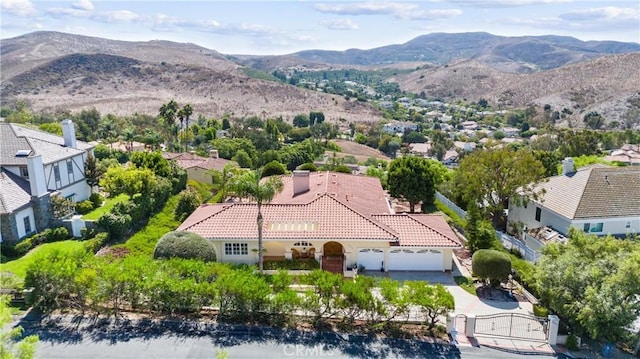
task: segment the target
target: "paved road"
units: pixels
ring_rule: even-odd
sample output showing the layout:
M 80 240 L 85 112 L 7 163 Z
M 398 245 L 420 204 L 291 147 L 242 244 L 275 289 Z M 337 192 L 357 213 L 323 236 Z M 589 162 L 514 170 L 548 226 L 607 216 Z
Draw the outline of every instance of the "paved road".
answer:
M 339 336 L 333 333 L 316 333 L 266 328 L 221 325 L 217 324 L 206 325 L 201 323 L 141 321 L 116 323 L 112 320 L 90 321 L 86 319 L 75 321 L 69 317 L 57 317 L 53 320 L 41 321 L 33 317 L 18 323 L 25 328 L 25 334 L 39 334 L 40 340 L 37 354 L 42 358 L 63 358 L 67 359 L 106 358 L 215 358 L 218 351 L 226 351 L 230 358 L 325 358 L 472 358 L 530 358 L 530 355 L 521 355 L 505 350 L 495 350 L 487 348 L 461 347 L 410 340 L 385 339 L 363 336 Z

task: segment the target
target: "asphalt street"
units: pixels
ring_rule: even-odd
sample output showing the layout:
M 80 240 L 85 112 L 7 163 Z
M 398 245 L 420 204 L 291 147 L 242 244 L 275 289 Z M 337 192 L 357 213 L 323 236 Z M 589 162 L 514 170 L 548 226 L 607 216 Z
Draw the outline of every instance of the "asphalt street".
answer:
M 482 347 L 456 346 L 412 340 L 381 338 L 371 336 L 308 332 L 264 327 L 253 327 L 180 321 L 157 321 L 147 320 L 131 321 L 64 317 L 57 317 L 46 319 L 30 316 L 17 323 L 25 329 L 24 335 L 38 334 L 40 338 L 37 355 L 42 358 L 63 358 L 67 359 L 94 358 L 215 358 L 218 352 L 226 352 L 231 358 L 372 358 L 532 358 L 528 355 Z

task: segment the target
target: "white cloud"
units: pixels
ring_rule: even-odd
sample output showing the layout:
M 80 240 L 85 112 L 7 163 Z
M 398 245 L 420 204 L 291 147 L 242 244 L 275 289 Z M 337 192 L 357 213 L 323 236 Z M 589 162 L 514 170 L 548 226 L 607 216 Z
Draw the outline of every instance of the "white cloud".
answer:
M 330 13 L 340 15 L 393 15 L 415 10 L 419 8 L 419 6 L 415 4 L 405 3 L 381 2 L 366 2 L 362 3 L 355 3 L 331 4 L 323 3 L 314 5 L 315 10 L 325 13 Z
M 79 0 L 78 2 L 74 3 L 70 6 L 74 9 L 86 11 L 93 11 L 94 7 L 91 1 L 89 0 Z
M 0 3 L 0 9 L 5 12 L 16 15 L 21 16 L 29 16 L 35 12 L 35 8 L 32 3 L 28 0 L 2 0 Z
M 326 4 L 328 3 L 317 4 L 313 7 L 319 12 L 328 13 L 339 15 L 350 15 L 354 16 L 365 15 L 389 15 L 401 20 L 433 20 L 441 18 L 448 18 L 461 15 L 462 11 L 458 9 L 433 9 L 425 10 L 421 9 L 419 5 L 414 3 L 375 2 L 368 2 L 364 3 L 352 3 Z
M 95 14 L 91 16 L 91 19 L 102 22 L 110 23 L 115 22 L 131 22 L 140 19 L 139 15 L 133 12 L 126 10 L 119 10 L 121 11 L 116 11 L 100 12 Z
M 435 20 L 445 18 L 449 18 L 458 16 L 462 15 L 462 11 L 458 9 L 432 9 L 430 10 L 422 10 L 409 12 L 401 14 L 397 14 L 397 17 L 400 18 L 410 20 Z
M 483 8 L 492 8 L 509 7 L 513 7 L 531 5 L 551 4 L 558 3 L 569 3 L 575 0 L 448 0 L 448 2 L 460 5 Z
M 613 22 L 622 21 L 640 21 L 640 9 L 636 8 L 602 7 L 598 8 L 592 8 L 572 11 L 560 15 L 559 17 L 564 20 L 581 22 L 584 21 L 609 21 Z
M 90 13 L 84 10 L 77 9 L 71 8 L 51 8 L 46 10 L 46 14 L 55 17 L 62 17 L 66 16 L 79 17 L 87 17 L 91 14 Z
M 349 19 L 335 19 L 331 20 L 326 20 L 319 22 L 323 25 L 332 30 L 355 30 L 359 29 L 359 25 L 351 20 Z

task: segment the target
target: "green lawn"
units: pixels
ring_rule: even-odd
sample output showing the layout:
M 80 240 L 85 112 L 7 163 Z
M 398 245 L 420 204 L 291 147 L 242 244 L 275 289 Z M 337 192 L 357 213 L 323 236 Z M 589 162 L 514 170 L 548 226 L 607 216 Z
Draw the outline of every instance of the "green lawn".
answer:
M 116 203 L 124 202 L 128 200 L 129 196 L 125 194 L 121 194 L 117 196 L 112 198 L 107 198 L 102 206 L 90 212 L 82 217 L 85 220 L 98 220 L 103 214 L 108 213 L 112 210 Z
M 477 297 L 476 288 L 473 282 L 473 279 L 469 277 L 459 276 L 455 276 L 454 279 L 457 284 L 463 289 L 469 293 Z
M 38 246 L 30 251 L 22 257 L 2 264 L 0 266 L 0 271 L 7 271 L 12 273 L 21 279 L 24 280 L 27 268 L 41 255 L 46 255 L 57 250 L 68 252 L 72 252 L 81 248 L 85 245 L 83 242 L 75 240 L 68 240 L 52 243 L 46 243 Z
M 152 255 L 158 240 L 166 233 L 174 230 L 179 226 L 180 222 L 175 219 L 174 212 L 178 202 L 178 195 L 173 195 L 166 203 L 162 211 L 151 217 L 149 221 L 143 228 L 128 239 L 125 243 L 114 246 L 114 248 L 121 247 L 129 249 L 132 254 Z

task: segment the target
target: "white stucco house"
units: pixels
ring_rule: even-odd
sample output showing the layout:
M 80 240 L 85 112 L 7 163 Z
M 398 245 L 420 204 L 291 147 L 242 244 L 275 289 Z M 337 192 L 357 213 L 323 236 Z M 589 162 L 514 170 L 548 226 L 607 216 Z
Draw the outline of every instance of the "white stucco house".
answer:
M 508 220 L 510 224 L 521 223 L 526 231 L 535 231 L 540 228 L 546 227 L 567 237 L 570 228 L 573 227 L 597 235 L 611 235 L 623 237 L 630 233 L 640 233 L 640 168 L 635 166 L 627 167 L 612 167 L 600 165 L 589 166 L 575 171 L 572 159 L 568 158 L 563 161 L 563 174 L 551 177 L 537 186 L 536 191 L 542 194 L 539 200 L 532 200 L 523 206 L 509 206 Z
M 76 202 L 88 199 L 92 191 L 84 176 L 84 165 L 88 155 L 94 146 L 76 139 L 74 125 L 71 120 L 64 120 L 62 123 L 63 137 L 12 123 L 0 123 L 0 240 L 13 242 L 32 234 L 48 228 L 51 222 L 50 196 L 59 195 Z
M 379 180 L 375 178 L 340 173 L 295 171 L 291 176 L 283 176 L 284 190 L 261 209 L 264 217 L 263 237 L 266 259 L 278 259 L 302 257 L 312 257 L 319 261 L 323 269 L 338 273 L 345 273 L 349 267 L 363 266 L 368 270 L 382 271 L 405 270 L 422 270 L 445 271 L 452 269 L 452 250 L 462 246 L 455 234 L 441 215 L 399 214 L 394 213 Z M 178 230 L 194 232 L 214 242 L 218 258 L 222 262 L 257 264 L 257 206 L 252 203 L 207 204 L 200 207 L 179 226 Z

